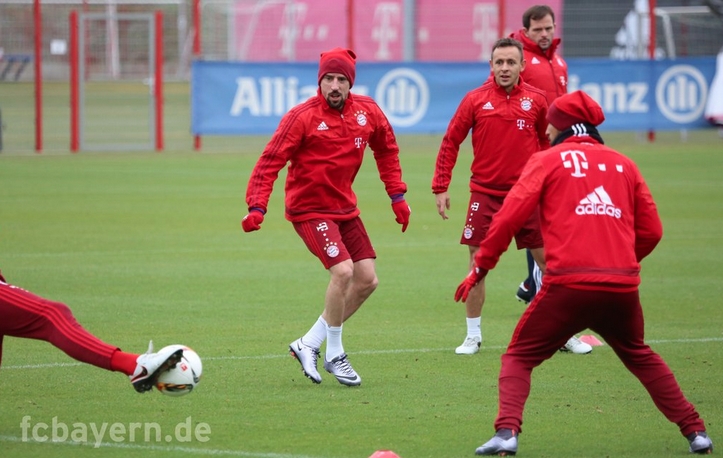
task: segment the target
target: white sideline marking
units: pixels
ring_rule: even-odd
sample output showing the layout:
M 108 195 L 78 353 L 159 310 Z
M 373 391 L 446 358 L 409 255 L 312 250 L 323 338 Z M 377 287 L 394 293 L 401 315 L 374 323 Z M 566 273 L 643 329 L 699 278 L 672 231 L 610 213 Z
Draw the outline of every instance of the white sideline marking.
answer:
M 102 442 L 98 444 L 94 443 L 83 443 L 70 441 L 64 442 L 41 442 L 30 440 L 24 440 L 20 437 L 0 435 L 0 442 L 24 443 L 81 446 L 100 447 L 120 449 L 168 452 L 183 454 L 219 456 L 232 456 L 252 458 L 324 458 L 317 456 L 284 454 L 276 453 L 261 453 L 238 450 L 216 449 L 208 449 L 189 447 L 131 444 Z M 365 354 L 369 355 L 382 354 L 422 353 L 439 352 L 449 352 L 452 348 L 407 349 L 375 350 L 354 352 L 353 354 Z M 289 356 L 285 353 L 281 354 L 272 354 L 253 356 L 225 356 L 204 358 L 204 360 L 250 360 L 284 358 Z M 79 366 L 86 364 L 77 362 L 75 363 L 54 363 L 27 365 L 3 366 L 2 370 L 13 369 L 30 369 Z M 723 342 L 723 338 L 701 338 L 697 339 L 672 339 L 650 340 L 645 343 L 651 344 Z M 494 349 L 498 350 L 506 348 L 506 346 L 488 346 L 482 348 L 489 350 Z
M 24 441 L 21 437 L 0 435 L 0 442 L 8 442 L 79 446 L 101 447 L 112 448 L 140 450 L 170 452 L 205 455 L 224 456 L 233 456 L 263 458 L 323 458 L 316 456 L 283 454 L 275 453 L 260 453 L 237 450 L 211 449 L 206 449 L 189 447 L 171 446 L 163 446 L 132 444 L 102 442 L 98 444 L 91 442 L 88 443 L 68 441 L 60 442 L 48 441 L 40 442 L 29 439 Z
M 369 355 L 392 354 L 417 353 L 446 352 L 453 350 L 453 347 L 447 348 L 407 349 L 373 350 L 347 352 L 351 355 Z M 72 367 L 84 365 L 87 363 L 75 362 L 68 363 L 48 363 L 40 364 L 0 366 L 0 370 L 10 370 L 35 369 L 61 367 Z M 263 355 L 249 356 L 228 356 L 204 357 L 203 360 L 262 360 L 288 357 L 288 352 Z M 668 339 L 646 340 L 646 344 L 688 343 L 723 342 L 723 337 L 714 337 L 710 338 L 684 339 Z M 501 346 L 483 346 L 480 350 L 494 350 L 505 349 L 507 345 Z

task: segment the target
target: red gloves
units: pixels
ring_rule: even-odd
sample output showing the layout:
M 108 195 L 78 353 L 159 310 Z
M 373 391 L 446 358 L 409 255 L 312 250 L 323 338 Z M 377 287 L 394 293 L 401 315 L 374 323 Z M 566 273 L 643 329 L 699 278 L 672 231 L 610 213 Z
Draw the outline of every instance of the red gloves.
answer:
M 473 268 L 467 276 L 460 284 L 457 289 L 455 293 L 454 300 L 457 302 L 461 301 L 466 302 L 468 296 L 471 289 L 474 287 L 487 275 L 488 271 L 477 267 Z
M 392 209 L 396 217 L 395 221 L 402 225 L 402 232 L 405 232 L 408 226 L 411 212 L 411 209 L 404 199 L 403 195 L 392 197 Z
M 242 220 L 241 224 L 244 232 L 249 232 L 259 230 L 260 226 L 264 219 L 264 214 L 262 210 L 254 208 L 252 208 L 246 216 Z

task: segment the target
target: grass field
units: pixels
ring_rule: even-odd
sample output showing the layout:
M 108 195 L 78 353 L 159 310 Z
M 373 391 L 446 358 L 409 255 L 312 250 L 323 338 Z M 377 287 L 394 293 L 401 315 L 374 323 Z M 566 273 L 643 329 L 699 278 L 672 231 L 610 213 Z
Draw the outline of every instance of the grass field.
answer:
M 143 352 L 150 338 L 158 348 L 178 342 L 192 346 L 204 360 L 204 377 L 196 392 L 181 398 L 135 393 L 124 376 L 78 363 L 47 343 L 5 337 L 0 375 L 0 457 L 137 457 L 232 456 L 268 458 L 365 458 L 377 449 L 391 449 L 404 458 L 448 458 L 468 456 L 493 433 L 499 360 L 523 307 L 512 297 L 525 271 L 524 253 L 509 251 L 488 279 L 488 297 L 483 316 L 483 351 L 468 358 L 452 354 L 465 335 L 463 307 L 451 300 L 456 286 L 466 273 L 466 251 L 458 242 L 467 191 L 469 144 L 456 168 L 449 222 L 439 219 L 429 187 L 440 135 L 399 137 L 412 217 L 408 232 L 401 234 L 370 157 L 358 176 L 356 188 L 363 218 L 375 245 L 380 286 L 363 308 L 345 325 L 344 345 L 365 383 L 358 389 L 345 388 L 327 375 L 321 385 L 313 385 L 286 352 L 289 343 L 304 333 L 320 313 L 328 275 L 307 251 L 282 214 L 283 185 L 278 182 L 262 231 L 246 234 L 240 230 L 246 182 L 266 137 L 207 138 L 202 152 L 192 152 L 186 109 L 168 114 L 169 148 L 167 152 L 68 152 L 60 119 L 50 120 L 46 142 L 59 142 L 40 155 L 32 151 L 32 129 L 23 124 L 6 137 L 6 148 L 0 155 L 0 267 L 9 281 L 43 296 L 70 304 L 81 324 L 104 340 L 131 352 Z M 723 407 L 720 384 L 723 347 L 723 318 L 719 303 L 723 293 L 723 242 L 719 234 L 723 217 L 723 142 L 714 131 L 691 132 L 685 143 L 677 133 L 660 133 L 655 144 L 638 141 L 633 134 L 605 134 L 609 144 L 636 159 L 659 205 L 666 235 L 657 250 L 643 262 L 641 294 L 646 314 L 646 336 L 650 345 L 667 360 L 685 391 L 705 419 L 714 442 L 723 440 Z M 535 371 L 518 456 L 651 457 L 687 455 L 687 442 L 653 405 L 643 387 L 626 371 L 607 345 L 586 356 L 559 354 Z M 26 112 L 6 103 L 2 119 L 13 128 Z M 161 436 L 144 437 L 149 424 L 159 427 Z M 177 106 L 183 107 L 183 90 L 177 89 Z

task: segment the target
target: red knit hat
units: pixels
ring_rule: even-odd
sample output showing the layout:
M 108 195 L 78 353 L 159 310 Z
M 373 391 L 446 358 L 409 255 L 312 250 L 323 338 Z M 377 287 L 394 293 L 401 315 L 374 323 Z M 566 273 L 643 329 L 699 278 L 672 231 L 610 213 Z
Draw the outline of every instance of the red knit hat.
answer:
M 319 84 L 326 73 L 340 73 L 347 77 L 350 83 L 350 87 L 353 86 L 355 77 L 355 63 L 356 57 L 355 53 L 351 50 L 337 47 L 329 51 L 321 53 L 318 76 Z
M 557 129 L 562 131 L 578 123 L 587 123 L 596 126 L 602 123 L 605 119 L 604 113 L 598 103 L 582 91 L 579 90 L 574 92 L 566 94 L 554 100 L 548 110 L 547 117 L 547 121 Z

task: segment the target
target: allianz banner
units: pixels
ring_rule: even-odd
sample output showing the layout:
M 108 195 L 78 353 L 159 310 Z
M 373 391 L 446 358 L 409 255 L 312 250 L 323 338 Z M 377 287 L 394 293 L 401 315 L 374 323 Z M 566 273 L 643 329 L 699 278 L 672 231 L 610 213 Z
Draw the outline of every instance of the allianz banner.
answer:
M 716 68 L 715 57 L 649 61 L 618 61 L 606 59 L 568 59 L 569 74 L 568 91 L 583 90 L 600 103 L 606 115 L 602 130 L 628 130 L 633 131 L 691 129 L 709 126 L 703 116 L 710 85 Z M 316 95 L 318 63 L 249 63 L 210 61 L 195 61 L 192 66 L 192 129 L 194 135 L 272 134 L 282 116 L 292 107 Z M 373 96 L 384 111 L 397 133 L 444 133 L 451 118 L 464 95 L 485 81 L 491 72 L 487 63 L 358 63 L 356 80 L 351 92 Z

